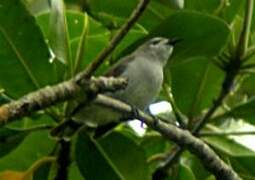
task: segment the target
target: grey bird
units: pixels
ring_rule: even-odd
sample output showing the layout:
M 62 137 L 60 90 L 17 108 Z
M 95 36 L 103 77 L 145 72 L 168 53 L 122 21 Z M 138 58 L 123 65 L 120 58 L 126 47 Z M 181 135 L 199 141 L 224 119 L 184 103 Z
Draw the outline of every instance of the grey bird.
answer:
M 178 39 L 171 39 L 160 37 L 154 37 L 138 47 L 134 52 L 118 61 L 104 76 L 122 77 L 127 79 L 128 83 L 125 89 L 110 93 L 105 93 L 104 95 L 112 97 L 122 101 L 136 108 L 143 110 L 151 104 L 159 92 L 163 81 L 163 69 L 171 55 L 175 44 L 180 40 Z M 71 120 L 66 121 L 55 128 L 51 131 L 51 135 L 57 137 L 70 136 L 81 126 L 80 124 L 90 127 L 95 128 L 109 124 L 113 122 L 119 122 L 119 120 L 124 117 L 126 117 L 113 109 L 103 106 L 92 101 L 91 103 L 79 109 L 72 118 Z

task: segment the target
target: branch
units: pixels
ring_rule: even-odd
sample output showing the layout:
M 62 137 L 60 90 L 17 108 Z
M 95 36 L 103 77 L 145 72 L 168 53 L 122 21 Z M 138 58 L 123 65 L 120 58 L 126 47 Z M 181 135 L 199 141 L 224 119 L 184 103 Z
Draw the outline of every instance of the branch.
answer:
M 71 163 L 70 152 L 71 154 L 71 143 L 70 141 L 60 140 L 59 142 L 60 148 L 58 153 L 57 162 L 57 172 L 55 177 L 54 180 L 67 180 L 68 178 L 68 170 L 69 166 Z
M 198 157 L 199 157 L 204 165 L 210 172 L 214 174 L 217 179 L 231 180 L 236 179 L 234 180 L 240 179 L 238 175 L 223 161 L 219 158 L 217 154 L 206 145 L 203 141 L 198 138 L 194 137 L 189 131 L 180 129 L 175 126 L 162 122 L 164 121 L 157 120 L 149 115 L 144 113 L 143 111 L 138 110 L 139 118 L 151 128 L 157 131 L 170 140 L 183 147 L 188 149 Z M 118 100 L 102 95 L 98 95 L 94 102 L 101 105 L 117 110 L 123 113 L 132 115 L 133 112 L 132 107 Z
M 18 100 L 0 106 L 0 126 L 13 121 L 30 114 L 38 110 L 44 109 L 52 105 L 68 100 L 73 99 L 81 94 L 88 92 L 91 92 L 96 94 L 101 92 L 110 91 L 110 92 L 125 88 L 127 84 L 127 80 L 120 78 L 114 78 L 112 77 L 108 78 L 102 77 L 97 78 L 92 78 L 89 80 L 83 80 L 81 83 L 81 89 L 76 83 L 73 79 L 61 83 L 53 86 L 49 86 L 28 94 Z
M 231 90 L 235 78 L 238 72 L 238 70 L 232 71 L 232 70 L 228 72 L 227 73 L 223 82 L 222 85 L 221 91 L 218 97 L 214 102 L 214 103 L 210 109 L 209 107 L 209 109 L 203 117 L 203 118 L 198 121 L 192 128 L 191 132 L 195 135 L 199 134 L 198 133 L 204 126 L 219 107 L 220 107 L 224 100 Z M 175 150 L 171 152 L 168 158 L 156 169 L 153 176 L 157 177 L 159 176 L 163 177 L 167 176 L 167 171 L 178 158 L 182 153 L 184 150 L 183 148 L 176 146 L 174 148 Z
M 77 82 L 78 82 L 82 79 L 89 78 L 94 72 L 104 61 L 111 53 L 117 46 L 119 42 L 123 39 L 128 32 L 136 22 L 138 19 L 142 14 L 146 8 L 150 0 L 140 0 L 139 4 L 137 6 L 131 14 L 127 21 L 126 22 L 120 29 L 118 33 L 113 37 L 109 44 L 109 46 L 105 47 L 102 51 L 95 59 L 92 63 L 88 65 L 86 69 L 84 71 L 77 75 Z

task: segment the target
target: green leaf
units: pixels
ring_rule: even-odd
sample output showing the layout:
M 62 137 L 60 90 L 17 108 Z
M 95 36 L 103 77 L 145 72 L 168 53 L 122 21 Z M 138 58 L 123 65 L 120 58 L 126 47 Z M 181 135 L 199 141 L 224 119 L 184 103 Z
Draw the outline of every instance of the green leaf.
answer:
M 0 131 L 0 158 L 4 156 L 12 151 L 20 145 L 20 144 L 28 134 L 28 132 L 26 131 L 17 130 L 13 130 L 8 128 L 1 128 Z
M 236 157 L 230 158 L 231 164 L 231 165 L 235 171 L 239 173 L 241 176 L 242 177 L 243 175 L 243 179 L 244 179 L 248 177 L 254 177 L 255 175 L 255 169 L 254 165 L 255 157 L 249 156 L 245 156 L 243 157 Z
M 185 8 L 187 9 L 194 10 L 199 12 L 208 13 L 213 15 L 218 16 L 230 23 L 232 22 L 236 15 L 240 14 L 239 13 L 240 8 L 243 8 L 243 0 L 235 1 L 237 0 L 226 0 L 228 1 L 222 0 L 205 0 L 207 1 L 201 0 L 188 0 L 190 1 L 185 1 Z
M 205 0 L 207 1 L 201 0 L 188 0 L 190 1 L 185 1 L 185 9 L 189 9 L 199 11 L 205 13 L 213 13 L 217 8 L 220 4 L 220 0 Z
M 184 165 L 191 170 L 193 175 L 194 175 L 197 180 L 203 179 L 207 179 L 210 174 L 205 168 L 199 159 L 194 155 L 187 151 L 185 151 L 182 156 L 181 159 L 181 164 Z
M 160 0 L 163 2 L 165 2 L 165 5 L 169 5 L 171 7 L 175 9 L 183 9 L 184 7 L 184 3 L 185 5 L 184 0 L 167 0 L 169 1 L 165 0 Z
M 153 135 L 152 133 L 151 135 L 147 134 L 142 139 L 140 145 L 144 150 L 146 154 L 146 157 L 149 158 L 154 155 L 159 153 L 163 153 L 170 148 L 168 144 L 170 143 L 161 136 L 157 134 Z
M 111 161 L 102 148 L 97 142 L 86 134 L 84 133 L 79 133 L 77 141 L 75 147 L 75 156 L 77 165 L 81 173 L 85 179 L 89 180 L 93 180 L 102 179 L 103 176 L 105 180 L 106 179 L 117 180 L 122 179 L 122 175 L 118 172 L 117 167 L 114 166 Z
M 77 68 L 77 71 L 80 71 L 82 69 L 93 60 L 96 56 L 108 43 L 110 37 L 110 33 L 106 28 L 96 21 L 90 17 L 89 18 L 88 25 L 88 30 L 83 47 L 84 54 Z M 81 37 L 85 26 L 85 16 L 84 14 L 72 11 L 67 11 L 66 14 L 67 23 L 69 34 L 72 59 L 76 59 L 78 45 L 80 42 Z M 46 13 L 37 17 L 37 20 L 46 38 L 48 38 L 48 37 L 49 31 L 48 33 L 49 25 L 48 27 L 49 19 L 49 15 L 50 14 Z
M 89 1 L 89 10 L 93 13 L 95 17 L 109 28 L 112 29 L 120 26 L 120 23 L 118 23 L 120 17 L 125 19 L 130 16 L 131 13 L 136 6 L 138 2 L 137 0 L 121 0 L 123 1 L 115 0 L 102 1 L 100 0 L 93 0 Z M 137 23 L 141 25 L 146 29 L 149 30 L 156 26 L 172 12 L 170 8 L 169 7 L 164 5 L 156 0 L 152 0 L 149 4 L 142 16 L 139 19 Z M 168 4 L 170 4 L 169 1 Z M 111 4 L 110 6 L 108 5 Z
M 20 0 L 1 0 L 0 5 L 1 8 L 0 15 L 0 81 L 1 87 L 5 89 L 7 94 L 13 97 L 20 97 L 28 92 L 55 82 L 53 66 L 49 62 L 50 55 L 47 46 L 39 29 L 35 22 L 35 20 L 28 12 Z
M 191 169 L 189 169 L 191 168 L 185 165 L 180 165 L 179 167 L 178 176 L 178 180 L 196 180 L 196 179 Z
M 49 5 L 50 0 L 49 1 L 47 0 L 23 0 L 23 1 L 27 7 L 28 10 L 34 15 L 36 15 L 46 11 L 49 11 L 50 8 Z
M 170 59 L 175 63 L 179 63 L 185 59 L 197 56 L 202 56 L 211 57 L 217 55 L 222 49 L 225 45 L 227 41 L 230 32 L 229 28 L 225 22 L 220 19 L 213 16 L 202 14 L 203 13 L 184 11 L 180 11 L 171 15 L 166 19 L 156 28 L 152 31 L 151 36 L 162 36 L 170 38 L 176 37 L 182 40 L 179 44 L 177 44 L 172 58 Z
M 243 82 L 242 83 L 240 88 L 242 93 L 247 95 L 250 96 L 254 96 L 255 94 L 255 88 L 254 83 L 255 85 L 255 75 L 253 74 L 245 78 Z
M 197 116 L 204 109 L 210 106 L 215 98 L 218 94 L 220 90 L 222 81 L 224 76 L 223 72 L 221 72 L 215 65 L 206 58 L 199 57 L 195 58 L 192 58 L 182 62 L 183 63 L 172 64 L 170 68 L 171 68 L 171 82 L 172 92 L 176 103 L 180 110 L 190 118 Z
M 16 170 L 20 171 L 27 169 L 37 160 L 44 156 L 48 155 L 52 150 L 54 146 L 54 141 L 49 139 L 48 131 L 39 131 L 41 132 L 36 132 L 29 134 L 21 144 L 13 151 L 0 159 L 0 171 L 9 170 Z
M 255 124 L 255 97 L 251 98 L 246 102 L 238 105 L 234 107 L 229 111 L 218 116 L 212 119 L 215 120 L 220 121 L 220 120 L 229 118 L 242 119 L 247 122 L 252 123 L 250 124 Z
M 148 167 L 146 163 L 145 153 L 144 152 L 142 148 L 132 141 L 132 140 L 121 134 L 116 132 L 114 132 L 99 140 L 99 143 L 102 147 L 108 156 L 117 168 L 124 178 L 124 179 L 129 180 L 139 179 L 140 180 L 144 180 L 148 179 Z
M 72 163 L 69 170 L 69 175 L 68 173 L 69 177 L 68 175 L 69 178 L 67 179 L 74 180 L 84 180 L 84 179 L 80 172 L 76 163 L 74 163 L 76 162 Z
M 117 60 L 121 57 L 124 55 L 122 53 L 131 46 L 132 46 L 133 43 L 145 37 L 148 33 L 142 29 L 134 28 L 132 28 L 124 38 L 118 45 L 114 51 L 111 57 L 113 60 Z
M 236 16 L 240 14 L 240 9 L 242 9 L 245 7 L 243 6 L 245 1 L 243 0 L 235 1 L 237 0 L 228 0 L 227 4 L 226 5 L 222 10 L 220 14 L 220 16 L 228 22 L 231 23 L 236 17 Z
M 225 154 L 229 155 L 227 156 L 238 157 L 243 157 L 247 156 L 251 157 L 255 157 L 255 152 L 251 150 L 229 138 L 225 137 L 204 137 L 203 140 L 204 140 L 213 147 L 219 151 L 224 153 Z
M 35 114 L 31 114 L 30 117 L 25 117 L 17 121 L 12 122 L 6 127 L 13 129 L 21 129 L 21 130 L 33 128 L 40 127 L 48 125 L 52 125 L 52 127 L 56 123 L 51 117 L 44 113 L 33 113 Z
M 65 8 L 63 0 L 52 0 L 51 3 L 50 19 L 49 30 L 49 43 L 52 50 L 57 59 L 61 61 L 64 64 L 68 65 L 72 72 L 73 65 L 69 54 L 70 49 L 69 48 L 69 41 L 67 25 L 65 13 Z
M 88 35 L 85 41 L 84 50 L 84 55 L 81 61 L 79 67 L 78 65 L 77 71 L 79 71 L 83 69 L 95 58 L 98 54 L 108 43 L 109 35 L 92 35 Z M 71 44 L 71 48 L 74 55 L 77 51 L 79 42 L 80 42 L 80 39 L 75 39 Z
M 105 179 L 125 179 L 129 180 L 136 179 L 148 179 L 148 170 L 144 153 L 142 149 L 130 139 L 119 133 L 114 132 L 97 141 L 88 137 L 88 136 L 84 134 L 80 134 L 77 141 L 76 148 L 76 161 L 82 175 L 87 179 L 91 179 L 95 180 L 104 178 Z M 134 163 L 135 161 L 135 167 Z

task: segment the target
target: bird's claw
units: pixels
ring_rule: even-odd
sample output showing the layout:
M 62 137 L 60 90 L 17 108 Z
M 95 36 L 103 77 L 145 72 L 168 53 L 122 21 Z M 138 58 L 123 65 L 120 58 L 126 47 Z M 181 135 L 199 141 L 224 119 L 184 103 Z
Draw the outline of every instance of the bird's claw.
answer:
M 156 127 L 159 123 L 159 119 L 149 111 L 150 116 L 153 118 L 153 126 Z
M 131 118 L 137 119 L 141 120 L 141 127 L 143 127 L 144 123 L 144 121 L 142 117 L 140 116 L 139 109 L 133 105 L 131 105 Z

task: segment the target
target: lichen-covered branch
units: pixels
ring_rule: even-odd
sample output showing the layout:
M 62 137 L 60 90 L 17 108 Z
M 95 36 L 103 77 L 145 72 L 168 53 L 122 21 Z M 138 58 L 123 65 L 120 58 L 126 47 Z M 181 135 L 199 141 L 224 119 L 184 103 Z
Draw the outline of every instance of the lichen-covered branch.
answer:
M 189 131 L 177 128 L 177 127 L 170 124 L 167 124 L 148 115 L 141 111 L 138 111 L 140 119 L 145 123 L 151 128 L 157 131 L 170 140 L 173 141 L 180 146 L 186 148 L 197 156 L 208 170 L 209 171 L 214 174 L 217 179 L 228 180 L 236 180 L 240 179 L 238 175 L 223 161 L 219 158 L 217 154 L 206 144 L 201 140 L 192 135 Z M 102 95 L 98 95 L 96 99 L 95 98 L 95 103 L 97 103 L 114 109 L 119 111 L 123 113 L 130 113 L 131 116 L 133 111 L 130 106 L 118 100 Z
M 44 109 L 50 106 L 67 100 L 72 99 L 78 96 L 82 93 L 86 93 L 87 90 L 96 94 L 101 92 L 110 91 L 115 91 L 119 89 L 125 88 L 127 84 L 127 80 L 122 78 L 117 78 L 109 77 L 111 78 L 102 77 L 97 78 L 92 78 L 89 80 L 83 80 L 81 86 L 78 86 L 74 80 L 69 80 L 53 86 L 48 86 L 37 91 L 28 94 L 18 100 L 0 106 L 0 126 L 18 119 L 18 118 L 23 117 L 32 113 L 38 110 Z

